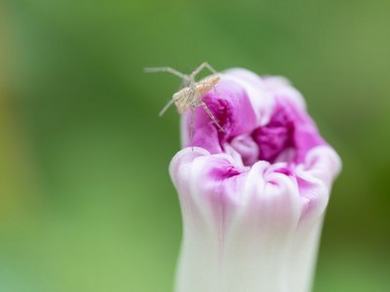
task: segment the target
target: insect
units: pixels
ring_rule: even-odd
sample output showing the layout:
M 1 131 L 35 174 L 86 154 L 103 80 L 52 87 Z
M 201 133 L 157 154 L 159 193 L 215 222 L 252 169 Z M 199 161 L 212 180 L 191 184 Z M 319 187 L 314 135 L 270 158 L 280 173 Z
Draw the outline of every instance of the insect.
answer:
M 224 132 L 223 127 L 218 122 L 214 115 L 201 97 L 214 88 L 216 84 L 221 80 L 217 73 L 208 63 L 204 62 L 199 66 L 189 75 L 182 73 L 171 67 L 157 67 L 145 68 L 145 72 L 150 73 L 164 72 L 172 74 L 182 79 L 182 88 L 174 94 L 170 100 L 162 109 L 158 115 L 161 116 L 174 104 L 175 104 L 180 115 L 189 110 L 191 110 L 191 132 L 192 132 L 194 121 L 194 112 L 197 107 L 202 107 L 211 120 L 217 127 L 220 131 Z M 204 69 L 208 69 L 212 74 L 197 82 L 195 79 L 198 74 Z

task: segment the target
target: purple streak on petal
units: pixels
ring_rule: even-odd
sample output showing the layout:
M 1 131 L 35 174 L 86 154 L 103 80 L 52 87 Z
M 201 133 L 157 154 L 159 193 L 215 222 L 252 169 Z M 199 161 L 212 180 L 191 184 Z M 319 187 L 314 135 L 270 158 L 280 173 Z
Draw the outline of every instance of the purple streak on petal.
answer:
M 233 166 L 232 165 L 226 166 L 219 168 L 214 168 L 210 174 L 213 179 L 218 180 L 222 180 L 227 179 L 231 177 L 235 176 L 241 173 L 240 171 Z
M 275 172 L 281 173 L 287 176 L 293 176 L 294 174 L 294 172 L 290 167 L 286 166 L 285 167 L 281 167 L 277 169 L 275 169 Z

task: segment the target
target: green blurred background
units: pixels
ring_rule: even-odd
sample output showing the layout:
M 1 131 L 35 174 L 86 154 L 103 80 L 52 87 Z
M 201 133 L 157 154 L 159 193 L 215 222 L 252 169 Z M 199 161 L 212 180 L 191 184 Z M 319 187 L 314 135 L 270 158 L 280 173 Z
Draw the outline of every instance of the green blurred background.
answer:
M 344 163 L 343 172 L 334 186 L 323 233 L 314 292 L 343 291 L 390 291 L 390 195 L 388 183 L 390 171 L 390 71 L 390 2 L 384 0 L 362 1 L 283 1 L 279 0 L 203 1 L 178 1 L 126 0 L 109 1 L 75 0 L 5 0 L 0 3 L 0 259 L 0 292 L 107 291 L 171 291 L 175 266 L 181 235 L 180 211 L 175 191 L 167 173 L 168 162 L 179 147 L 178 115 L 172 109 L 162 120 L 156 115 L 180 82 L 170 75 L 143 75 L 142 67 L 170 65 L 187 72 L 206 59 L 219 70 L 237 66 L 245 67 L 261 74 L 279 74 L 288 77 L 305 95 L 311 113 L 326 138 L 339 151 Z

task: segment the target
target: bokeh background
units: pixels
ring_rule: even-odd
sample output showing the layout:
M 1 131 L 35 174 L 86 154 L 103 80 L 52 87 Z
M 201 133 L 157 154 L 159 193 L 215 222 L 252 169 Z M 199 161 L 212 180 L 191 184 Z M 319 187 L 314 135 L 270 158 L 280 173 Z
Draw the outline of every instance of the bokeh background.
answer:
M 219 70 L 239 66 L 248 68 L 260 74 L 274 74 L 287 76 L 305 95 L 309 109 L 325 137 L 339 151 L 344 163 L 344 170 L 334 187 L 324 228 L 314 288 L 315 292 L 343 291 L 382 292 L 390 290 L 390 187 L 390 97 L 390 2 L 385 0 L 323 1 L 242 0 L 238 1 L 178 1 L 126 0 L 107 1 L 77 0 L 4 0 L 0 4 L 0 291 L 8 292 L 171 291 L 181 235 L 181 220 L 177 197 L 167 172 L 168 163 L 179 147 L 178 117 L 173 109 L 161 119 L 156 115 L 180 82 L 169 75 L 145 75 L 141 69 L 146 66 L 170 65 L 186 72 L 206 60 Z

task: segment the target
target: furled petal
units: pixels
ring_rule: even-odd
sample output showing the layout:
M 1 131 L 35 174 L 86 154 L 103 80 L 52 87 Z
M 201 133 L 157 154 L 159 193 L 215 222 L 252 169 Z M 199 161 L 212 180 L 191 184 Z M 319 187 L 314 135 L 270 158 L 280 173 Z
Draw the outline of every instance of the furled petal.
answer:
M 201 108 L 196 110 L 193 137 L 189 136 L 192 119 L 189 112 L 182 118 L 183 146 L 189 146 L 178 152 L 172 160 L 170 167 L 170 174 L 179 195 L 184 225 L 182 249 L 178 268 L 176 292 L 304 292 L 309 291 L 313 267 L 315 260 L 319 235 L 332 184 L 341 167 L 341 162 L 337 154 L 320 136 L 314 123 L 306 112 L 303 98 L 285 79 L 278 77 L 262 78 L 244 69 L 233 69 L 221 75 L 221 82 L 203 98 L 225 132 L 220 132 Z

